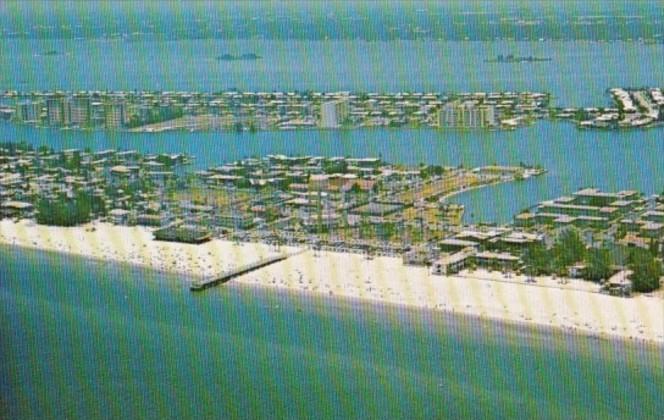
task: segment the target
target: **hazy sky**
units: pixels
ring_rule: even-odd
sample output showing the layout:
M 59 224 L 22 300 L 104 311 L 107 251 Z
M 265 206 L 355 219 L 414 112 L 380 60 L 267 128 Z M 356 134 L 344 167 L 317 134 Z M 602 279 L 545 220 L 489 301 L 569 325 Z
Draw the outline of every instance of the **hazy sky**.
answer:
M 178 38 L 219 37 L 264 37 L 341 38 L 430 37 L 437 38 L 520 36 L 540 36 L 559 38 L 571 34 L 574 38 L 597 32 L 599 37 L 625 33 L 625 37 L 653 36 L 664 31 L 664 1 L 594 1 L 554 0 L 528 1 L 457 1 L 435 2 L 413 1 L 368 1 L 354 2 L 345 1 L 243 1 L 235 2 L 183 1 L 102 1 L 96 2 L 72 1 L 0 1 L 0 33 L 4 36 L 49 37 L 85 37 L 106 36 L 118 33 L 164 33 Z

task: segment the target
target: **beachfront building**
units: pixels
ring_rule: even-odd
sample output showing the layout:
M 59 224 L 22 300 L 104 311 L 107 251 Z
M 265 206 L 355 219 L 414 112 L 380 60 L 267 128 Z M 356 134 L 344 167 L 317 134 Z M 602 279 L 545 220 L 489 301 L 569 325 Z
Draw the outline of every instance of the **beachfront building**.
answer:
M 114 224 L 119 225 L 128 225 L 131 212 L 125 209 L 117 208 L 109 211 L 108 215 L 109 217 L 109 221 Z
M 518 270 L 522 263 L 520 258 L 509 253 L 485 251 L 477 251 L 475 248 L 469 247 L 451 254 L 445 254 L 432 263 L 432 274 L 441 275 L 449 275 L 457 273 L 463 269 L 470 265 L 487 269 L 497 269 L 501 271 L 513 271 Z
M 438 245 L 441 252 L 450 253 L 455 253 L 463 250 L 469 248 L 476 249 L 480 246 L 477 242 L 468 240 L 464 240 L 455 238 L 448 238 L 439 242 Z
M 336 228 L 340 226 L 342 222 L 342 217 L 338 213 L 332 212 L 327 212 L 319 214 L 311 214 L 304 217 L 303 222 L 303 226 L 307 231 L 312 232 L 318 232 L 316 231 L 326 232 Z
M 465 268 L 468 263 L 470 257 L 475 252 L 473 248 L 467 248 L 457 252 L 444 255 L 432 264 L 432 274 L 439 275 L 450 275 L 455 274 Z
M 422 244 L 413 247 L 403 253 L 403 265 L 420 266 L 428 266 L 438 259 L 439 255 L 439 251 L 434 247 L 429 244 Z
M 320 128 L 340 128 L 349 116 L 349 106 L 346 100 L 341 99 L 341 100 L 328 101 L 321 104 L 321 113 Z
M 498 269 L 503 272 L 517 270 L 521 264 L 520 258 L 509 253 L 505 253 L 486 251 L 475 253 L 472 257 L 474 262 L 477 266 L 489 269 Z
M 171 225 L 155 231 L 153 233 L 155 240 L 164 241 L 179 242 L 191 244 L 201 244 L 209 241 L 213 238 L 211 234 L 207 229 L 197 226 L 181 224 L 177 225 Z
M 254 218 L 249 214 L 244 213 L 237 211 L 239 212 L 224 212 L 215 214 L 213 221 L 215 225 L 221 227 L 231 229 L 239 230 L 243 230 L 251 228 L 254 224 Z
M 511 254 L 520 255 L 527 251 L 531 247 L 544 244 L 544 236 L 541 234 L 531 233 L 520 231 L 513 231 L 505 235 L 490 239 L 486 245 L 487 249 L 504 252 L 507 252 Z
M 28 218 L 33 216 L 34 212 L 34 206 L 30 203 L 26 202 L 12 201 L 8 201 L 0 203 L 0 217 L 11 217 Z

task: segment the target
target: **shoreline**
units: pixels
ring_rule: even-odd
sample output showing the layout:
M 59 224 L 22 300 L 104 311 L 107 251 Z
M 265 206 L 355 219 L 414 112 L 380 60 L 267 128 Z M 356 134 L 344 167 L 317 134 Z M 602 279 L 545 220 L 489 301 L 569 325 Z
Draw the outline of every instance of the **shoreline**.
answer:
M 251 289 L 278 294 L 295 298 L 306 298 L 324 301 L 344 309 L 348 306 L 369 304 L 372 309 L 377 312 L 388 312 L 392 309 L 398 309 L 419 314 L 442 315 L 435 320 L 449 322 L 452 318 L 481 324 L 485 328 L 491 325 L 498 325 L 515 329 L 520 333 L 539 334 L 539 339 L 550 340 L 554 334 L 568 338 L 583 338 L 605 343 L 627 344 L 651 350 L 664 350 L 664 341 L 620 336 L 621 335 L 597 334 L 582 330 L 575 330 L 556 326 L 490 317 L 472 313 L 458 312 L 442 309 L 434 309 L 385 301 L 339 295 L 331 296 L 314 292 L 302 292 L 297 290 L 276 288 L 261 284 L 235 284 L 231 282 L 225 287 L 240 291 L 251 290 Z
M 632 298 L 621 298 L 573 288 L 575 284 L 559 288 L 546 286 L 547 278 L 540 281 L 545 286 L 533 287 L 516 279 L 508 281 L 499 280 L 500 273 L 485 273 L 470 272 L 450 277 L 432 275 L 426 267 L 404 266 L 399 258 L 381 256 L 367 261 L 362 255 L 306 250 L 286 260 L 234 278 L 230 287 L 256 287 L 321 298 L 345 299 L 377 305 L 392 305 L 430 312 L 474 317 L 480 320 L 511 323 L 536 328 L 545 328 L 573 335 L 578 334 L 601 340 L 620 340 L 664 346 L 664 297 L 640 295 Z M 42 226 L 23 221 L 17 223 L 6 219 L 0 222 L 0 245 L 53 252 L 66 257 L 71 254 L 101 262 L 112 262 L 184 277 L 185 286 L 199 278 L 278 253 L 268 245 L 255 243 L 236 245 L 232 242 L 218 239 L 199 245 L 153 241 L 149 228 L 116 226 L 102 223 L 94 224 L 97 228 L 93 233 L 85 229 L 91 225 L 68 228 Z
M 511 314 L 491 310 L 490 305 L 470 304 L 463 300 L 453 297 L 444 303 L 434 304 L 427 302 L 405 299 L 376 298 L 362 293 L 338 292 L 331 293 L 295 285 L 275 284 L 274 280 L 270 282 L 270 271 L 278 270 L 280 264 L 289 264 L 285 262 L 266 268 L 263 274 L 269 278 L 257 281 L 251 278 L 262 273 L 249 274 L 235 278 L 233 287 L 239 284 L 274 289 L 291 293 L 303 293 L 324 298 L 330 297 L 354 300 L 380 305 L 392 305 L 411 308 L 416 310 L 474 317 L 481 320 L 509 323 L 531 327 L 545 328 L 573 335 L 577 334 L 596 339 L 621 340 L 628 342 L 646 342 L 664 348 L 664 302 L 649 302 L 662 308 L 654 322 L 662 327 L 648 336 L 639 333 L 640 325 L 636 327 L 610 328 L 605 319 L 595 320 L 594 325 L 581 315 L 571 319 L 564 318 L 545 322 L 547 317 L 528 316 L 522 317 L 515 310 Z M 642 303 L 643 298 L 625 299 L 587 291 L 543 286 L 536 287 L 526 284 L 511 282 L 501 283 L 494 281 L 462 276 L 449 277 L 426 275 L 419 280 L 431 280 L 456 284 L 450 289 L 465 288 L 463 283 L 476 282 L 476 286 L 502 290 L 509 289 L 525 299 L 532 298 L 541 299 L 542 295 L 548 296 L 555 307 L 559 308 L 567 303 L 562 299 L 556 299 L 556 295 L 568 295 L 575 299 L 587 299 L 590 306 L 598 307 L 598 301 L 611 301 L 616 305 L 633 306 L 633 310 L 640 313 L 642 308 L 635 308 Z M 526 303 L 526 312 L 539 309 L 536 304 Z M 568 309 L 577 309 L 587 303 L 578 301 L 578 305 L 569 305 Z M 419 267 L 403 267 L 404 271 L 423 270 Z M 435 285 L 426 284 L 433 292 L 438 291 Z M 403 283 L 404 291 L 408 293 L 408 283 Z M 349 258 L 358 258 L 363 260 L 363 257 L 350 255 Z M 468 291 L 455 290 L 461 294 Z M 313 257 L 322 260 L 326 257 Z M 480 296 L 476 301 L 483 301 Z M 388 257 L 378 257 L 384 259 L 391 259 Z M 624 318 L 624 310 L 620 317 Z M 365 262 L 371 264 L 374 260 Z M 470 301 L 474 300 L 472 295 Z
M 75 255 L 103 262 L 108 261 L 127 264 L 164 273 L 185 276 L 191 281 L 220 273 L 234 267 L 233 262 L 240 266 L 245 262 L 276 254 L 269 245 L 259 244 L 251 249 L 240 246 L 236 246 L 233 242 L 215 239 L 201 245 L 193 245 L 189 244 L 154 240 L 151 228 L 135 226 L 117 226 L 106 223 L 95 222 L 75 227 L 60 227 L 39 225 L 34 222 L 23 220 L 16 222 L 6 219 L 0 221 L 0 244 L 25 248 L 57 252 L 63 255 Z M 92 226 L 95 230 L 89 231 Z
M 460 190 L 453 191 L 449 193 L 443 195 L 439 197 L 439 199 L 445 201 L 446 204 L 454 204 L 447 202 L 448 199 L 471 191 L 489 187 L 517 182 L 524 182 L 528 181 L 532 179 L 542 177 L 549 171 L 543 168 L 540 173 L 518 180 L 514 178 L 506 180 L 498 180 L 483 184 L 473 186 Z
M 443 200 L 447 204 L 456 204 L 447 202 L 448 199 L 471 191 L 490 187 L 513 182 L 517 181 L 513 179 L 504 181 L 499 180 L 488 183 L 483 184 L 469 187 L 464 189 L 451 192 L 441 196 L 439 200 Z
M 397 309 L 419 314 L 440 315 L 435 321 L 452 322 L 452 318 L 465 322 L 481 324 L 484 329 L 492 325 L 497 325 L 515 329 L 522 334 L 538 334 L 536 338 L 546 340 L 553 339 L 553 334 L 567 338 L 583 338 L 605 343 L 626 344 L 635 346 L 650 350 L 657 350 L 664 349 L 664 341 L 629 337 L 601 333 L 597 334 L 587 331 L 524 321 L 503 319 L 465 312 L 456 312 L 451 310 L 426 308 L 414 305 L 357 297 L 338 295 L 331 296 L 321 293 L 301 291 L 293 289 L 277 288 L 267 284 L 239 284 L 230 282 L 223 287 L 242 293 L 253 290 L 299 299 L 307 299 L 326 302 L 330 306 L 345 309 L 354 305 L 363 306 L 368 304 L 373 311 L 382 313 Z M 61 251 L 9 244 L 0 241 L 0 248 L 10 249 L 15 248 L 30 252 L 42 252 L 63 257 L 72 256 L 90 261 L 96 264 L 110 262 L 105 259 L 68 253 Z M 113 264 L 133 269 L 148 270 L 156 274 L 166 276 L 178 276 L 182 274 L 126 262 L 119 261 L 109 261 Z M 186 281 L 199 276 L 192 274 L 187 276 Z M 167 285 L 182 287 L 180 282 L 175 284 L 169 283 Z

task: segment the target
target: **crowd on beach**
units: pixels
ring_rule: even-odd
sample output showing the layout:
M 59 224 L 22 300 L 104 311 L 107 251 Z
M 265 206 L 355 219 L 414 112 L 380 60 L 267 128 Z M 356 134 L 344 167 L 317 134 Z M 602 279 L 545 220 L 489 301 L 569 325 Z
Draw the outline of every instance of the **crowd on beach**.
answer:
M 405 266 L 400 258 L 381 256 L 369 259 L 361 254 L 306 250 L 283 261 L 232 279 L 232 284 L 278 288 L 285 290 L 317 294 L 321 296 L 349 298 L 457 313 L 489 319 L 526 323 L 537 326 L 549 326 L 599 337 L 618 337 L 664 344 L 664 296 L 657 294 L 625 299 L 580 289 L 581 282 L 556 287 L 550 279 L 541 279 L 537 286 L 524 283 L 520 278 L 505 278 L 502 273 L 483 271 L 464 271 L 454 276 L 434 276 L 427 267 Z M 292 251 L 258 243 L 239 243 L 216 239 L 201 245 L 154 241 L 150 228 L 118 226 L 102 223 L 67 228 L 38 225 L 28 221 L 16 222 L 6 219 L 0 222 L 0 243 L 80 255 L 86 257 L 138 265 L 161 271 L 179 274 L 191 279 L 214 275 L 280 252 Z

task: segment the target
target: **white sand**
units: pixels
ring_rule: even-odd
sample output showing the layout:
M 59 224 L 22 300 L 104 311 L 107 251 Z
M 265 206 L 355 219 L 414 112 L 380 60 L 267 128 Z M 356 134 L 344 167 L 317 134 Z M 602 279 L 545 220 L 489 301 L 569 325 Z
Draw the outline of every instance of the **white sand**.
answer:
M 431 275 L 427 268 L 404 266 L 399 258 L 379 257 L 369 261 L 360 255 L 323 252 L 316 256 L 311 250 L 284 261 L 235 279 L 234 283 L 257 284 L 345 297 L 369 299 L 390 303 L 455 312 L 502 320 L 543 325 L 599 336 L 610 336 L 664 343 L 664 300 L 661 295 L 620 298 L 597 293 L 597 286 L 586 282 L 572 280 L 564 285 L 553 279 L 538 278 L 535 285 L 526 284 L 523 277 L 506 278 L 500 273 L 481 271 L 449 277 Z
M 133 227 L 117 226 L 105 223 L 97 223 L 84 226 L 67 228 L 38 225 L 24 220 L 17 223 L 5 219 L 0 222 L 0 243 L 14 244 L 19 246 L 70 253 L 93 258 L 122 262 L 149 267 L 156 270 L 184 274 L 190 276 L 211 276 L 236 267 L 254 262 L 261 258 L 276 254 L 275 250 L 269 246 L 260 244 L 238 245 L 228 241 L 214 240 L 198 245 L 159 241 L 154 241 L 151 229 L 143 227 Z
M 507 278 L 499 273 L 465 272 L 453 277 L 433 276 L 425 267 L 406 267 L 399 258 L 379 257 L 368 261 L 362 255 L 307 251 L 283 261 L 234 279 L 234 283 L 266 286 L 326 295 L 365 299 L 480 316 L 490 318 L 563 328 L 569 331 L 642 340 L 664 344 L 664 295 L 660 293 L 650 296 L 642 295 L 631 298 L 620 298 L 596 293 L 597 287 L 586 282 L 572 281 L 564 285 L 553 279 L 539 278 L 534 285 L 525 284 L 523 277 Z M 0 243 L 78 254 L 83 256 L 131 263 L 165 271 L 200 276 L 212 275 L 228 269 L 253 262 L 258 259 L 275 253 L 275 249 L 263 244 L 236 245 L 229 241 L 214 240 L 202 245 L 193 245 L 154 241 L 150 229 L 141 227 L 123 227 L 97 223 L 94 232 L 89 231 L 90 226 L 70 228 L 48 227 L 25 221 L 17 223 L 3 219 L 0 223 Z

